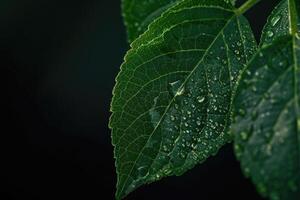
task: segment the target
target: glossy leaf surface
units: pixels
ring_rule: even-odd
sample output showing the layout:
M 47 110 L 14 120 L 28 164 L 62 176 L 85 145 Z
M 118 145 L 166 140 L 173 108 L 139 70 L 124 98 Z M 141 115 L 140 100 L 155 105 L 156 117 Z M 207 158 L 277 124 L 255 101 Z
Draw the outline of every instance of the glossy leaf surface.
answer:
M 112 115 L 110 124 L 115 152 L 118 180 L 116 198 L 120 199 L 141 185 L 155 181 L 167 176 L 182 174 L 218 151 L 224 144 L 231 141 L 231 136 L 227 131 L 230 121 L 232 93 L 237 78 L 256 49 L 255 41 L 247 20 L 242 16 L 237 16 L 231 4 L 224 1 L 214 0 L 185 0 L 167 11 L 150 26 L 148 31 L 132 43 L 132 48 L 125 57 L 125 61 L 117 78 L 112 105 Z
M 282 199 L 285 200 L 298 200 L 300 197 L 300 122 L 299 114 L 300 76 L 299 70 L 300 64 L 300 46 L 298 13 L 299 11 L 298 2 L 291 0 L 290 1 L 284 0 L 280 4 L 272 13 L 264 30 L 262 38 L 261 48 L 242 75 L 240 79 L 234 102 L 234 110 L 236 114 L 234 120 L 232 131 L 235 135 L 235 150 L 238 158 L 246 175 L 250 177 L 255 184 L 258 190 L 262 195 L 274 200 Z

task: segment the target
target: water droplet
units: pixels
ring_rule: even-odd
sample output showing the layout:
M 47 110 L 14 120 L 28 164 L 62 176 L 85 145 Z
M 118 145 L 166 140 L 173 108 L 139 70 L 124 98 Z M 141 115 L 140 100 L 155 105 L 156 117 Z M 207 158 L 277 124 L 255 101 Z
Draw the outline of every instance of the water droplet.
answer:
M 200 103 L 204 102 L 205 98 L 204 96 L 200 96 L 198 97 L 197 98 L 198 102 Z
M 273 37 L 274 33 L 271 31 L 267 31 L 267 36 L 269 37 Z
M 180 96 L 184 94 L 185 89 L 184 86 L 181 86 L 176 93 L 176 96 Z
M 184 99 L 183 101 L 186 106 L 189 102 L 188 103 L 187 99 Z M 178 96 L 178 95 L 177 94 L 177 96 Z
M 172 171 L 168 166 L 166 167 L 161 170 L 164 175 L 167 176 L 171 174 L 172 172 Z
M 169 89 L 173 96 L 174 95 L 175 96 L 177 92 L 178 92 L 180 87 L 181 87 L 181 83 L 182 84 L 180 80 L 179 80 L 169 83 L 170 87 Z
M 172 115 L 170 116 L 171 120 L 171 121 L 175 121 L 175 117 Z
M 274 16 L 276 17 L 272 18 L 271 22 L 272 26 L 274 26 L 278 23 L 281 18 L 281 16 L 277 15 L 279 16 Z
M 139 176 L 143 177 L 147 174 L 148 170 L 147 171 L 147 166 L 142 166 L 137 169 L 139 174 Z
M 165 145 L 163 145 L 163 149 L 166 153 L 168 151 L 168 147 Z
M 149 112 L 149 113 L 151 120 L 152 123 L 154 127 L 156 126 L 160 119 L 160 113 L 156 110 L 155 109 L 158 99 L 158 97 L 155 97 L 154 100 L 154 104 L 152 108 Z
M 191 147 L 195 150 L 197 148 L 197 144 L 192 143 Z

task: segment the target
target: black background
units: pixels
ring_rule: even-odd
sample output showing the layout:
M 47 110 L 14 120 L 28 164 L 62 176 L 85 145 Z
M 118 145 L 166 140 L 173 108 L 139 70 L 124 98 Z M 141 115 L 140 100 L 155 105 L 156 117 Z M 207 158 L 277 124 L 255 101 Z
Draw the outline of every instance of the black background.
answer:
M 0 199 L 92 199 L 114 199 L 116 179 L 113 156 L 113 150 L 110 139 L 110 130 L 108 129 L 109 107 L 114 80 L 127 49 L 126 34 L 120 13 L 120 0 L 91 0 L 87 1 L 73 0 L 0 0 L 0 54 L 1 102 L 1 161 L 0 179 L 4 186 L 0 188 L 1 195 Z M 156 183 L 142 187 L 128 196 L 127 200 L 142 199 L 200 199 L 204 200 L 227 199 L 259 200 L 256 190 L 249 180 L 244 177 L 234 156 L 231 145 L 227 145 L 215 156 L 180 177 L 170 177 Z M 265 0 L 246 14 L 258 39 L 264 23 L 272 8 L 278 1 Z

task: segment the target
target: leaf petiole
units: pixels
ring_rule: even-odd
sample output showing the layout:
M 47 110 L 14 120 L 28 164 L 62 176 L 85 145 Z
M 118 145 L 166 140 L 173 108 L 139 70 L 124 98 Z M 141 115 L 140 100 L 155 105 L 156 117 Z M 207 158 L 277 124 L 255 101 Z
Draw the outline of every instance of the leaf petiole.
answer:
M 254 6 L 256 4 L 262 0 L 249 0 L 246 2 L 241 6 L 237 9 L 237 13 L 240 15 L 244 13 Z
M 289 0 L 288 2 L 289 6 L 290 18 L 290 32 L 292 35 L 297 33 L 298 32 L 297 21 L 297 13 L 295 0 Z

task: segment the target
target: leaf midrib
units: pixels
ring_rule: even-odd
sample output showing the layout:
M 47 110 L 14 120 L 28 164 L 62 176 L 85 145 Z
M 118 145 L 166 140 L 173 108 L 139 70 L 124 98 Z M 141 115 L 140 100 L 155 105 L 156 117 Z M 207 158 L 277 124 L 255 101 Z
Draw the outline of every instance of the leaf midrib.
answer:
M 296 43 L 298 31 L 297 18 L 296 4 L 295 0 L 288 0 L 288 8 L 290 17 L 289 18 L 290 29 L 290 33 L 292 36 L 292 49 L 293 53 L 294 69 L 294 77 L 293 75 L 294 83 L 294 94 L 295 102 L 296 122 L 296 138 L 298 150 L 299 158 L 298 156 L 299 162 L 299 168 L 300 166 L 300 137 L 299 122 L 300 118 L 299 101 L 299 97 L 297 92 L 298 90 L 298 81 L 299 81 L 297 76 L 298 66 L 298 60 L 296 52 L 297 51 L 297 47 Z

